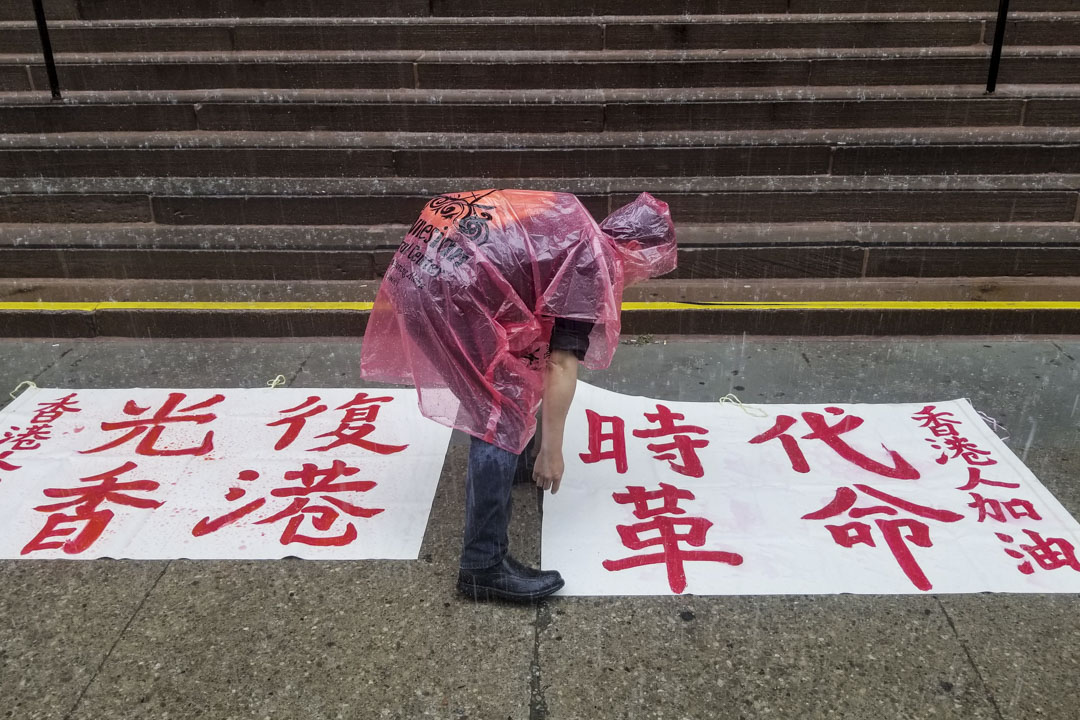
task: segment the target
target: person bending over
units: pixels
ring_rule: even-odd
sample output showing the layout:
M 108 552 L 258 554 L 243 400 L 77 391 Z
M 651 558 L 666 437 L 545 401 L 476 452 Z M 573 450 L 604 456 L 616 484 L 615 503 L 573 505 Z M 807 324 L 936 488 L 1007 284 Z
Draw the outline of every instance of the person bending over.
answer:
M 440 195 L 430 200 L 397 249 L 380 287 L 363 341 L 361 371 L 364 379 L 415 384 L 422 413 L 428 418 L 471 434 L 467 476 L 465 526 L 457 589 L 469 598 L 533 601 L 558 591 L 564 584 L 558 571 L 533 569 L 509 554 L 508 528 L 512 511 L 511 490 L 516 476 L 530 475 L 540 489 L 557 493 L 564 475 L 563 440 L 565 421 L 574 396 L 579 364 L 595 370 L 608 367 L 619 340 L 622 291 L 627 285 L 672 271 L 677 263 L 674 231 L 667 205 L 645 193 L 598 224 L 573 194 L 518 190 L 487 190 Z M 538 450 L 534 448 L 537 408 L 542 408 Z

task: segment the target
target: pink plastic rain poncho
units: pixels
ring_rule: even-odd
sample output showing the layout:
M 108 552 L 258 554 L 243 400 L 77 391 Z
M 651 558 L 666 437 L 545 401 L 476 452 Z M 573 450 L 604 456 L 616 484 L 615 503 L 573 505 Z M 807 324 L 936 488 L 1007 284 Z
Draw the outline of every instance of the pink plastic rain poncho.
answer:
M 608 367 L 618 343 L 623 286 L 672 271 L 677 263 L 674 229 L 666 204 L 645 193 L 598 224 L 573 194 L 518 190 L 491 190 L 441 195 L 431 200 L 401 243 L 382 281 L 364 338 L 361 369 L 364 379 L 416 385 L 422 414 L 437 421 L 519 454 L 535 431 L 535 416 L 542 397 L 544 365 L 555 317 L 594 322 L 584 366 L 593 370 Z

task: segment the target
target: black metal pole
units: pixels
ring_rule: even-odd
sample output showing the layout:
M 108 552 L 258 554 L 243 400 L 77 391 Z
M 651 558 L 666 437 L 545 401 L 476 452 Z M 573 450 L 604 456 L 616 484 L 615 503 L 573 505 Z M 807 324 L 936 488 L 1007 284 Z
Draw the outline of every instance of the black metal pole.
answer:
M 1000 0 L 997 19 L 995 29 L 995 35 L 990 64 L 987 85 L 987 92 L 992 93 L 995 91 L 1003 44 L 1008 14 L 1009 0 Z
M 33 0 L 33 4 L 41 42 L 44 59 L 53 99 L 60 99 L 61 97 L 58 78 L 44 10 L 42 0 Z

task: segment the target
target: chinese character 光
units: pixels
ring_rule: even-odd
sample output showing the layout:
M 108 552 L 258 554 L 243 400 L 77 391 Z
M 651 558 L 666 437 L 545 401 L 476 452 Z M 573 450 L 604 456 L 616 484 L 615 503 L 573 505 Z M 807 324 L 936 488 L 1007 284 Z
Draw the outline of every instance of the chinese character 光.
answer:
M 85 454 L 95 453 L 114 448 L 142 436 L 134 452 L 146 456 L 180 456 L 184 455 L 203 456 L 213 451 L 213 431 L 207 432 L 199 446 L 177 449 L 162 449 L 156 445 L 168 425 L 180 423 L 208 424 L 218 417 L 211 413 L 187 415 L 182 414 L 204 409 L 225 400 L 223 395 L 217 394 L 206 400 L 182 408 L 178 407 L 186 400 L 186 393 L 172 392 L 164 404 L 149 417 L 115 422 L 103 422 L 100 427 L 104 431 L 128 430 L 125 434 L 99 447 L 81 452 Z M 141 408 L 132 400 L 125 404 L 123 411 L 126 415 L 136 416 L 149 412 L 150 408 Z

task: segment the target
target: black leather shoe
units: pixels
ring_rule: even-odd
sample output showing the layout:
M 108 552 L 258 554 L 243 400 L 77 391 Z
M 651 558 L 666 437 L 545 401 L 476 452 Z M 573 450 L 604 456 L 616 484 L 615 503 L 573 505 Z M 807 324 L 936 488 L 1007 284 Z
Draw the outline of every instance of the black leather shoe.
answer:
M 533 568 L 519 561 L 507 553 L 504 562 L 507 564 L 515 571 L 528 577 L 554 577 L 559 576 L 559 572 L 551 570 L 544 571 L 537 568 Z
M 460 570 L 457 585 L 457 590 L 468 598 L 479 601 L 498 598 L 515 602 L 531 602 L 550 595 L 563 587 L 564 581 L 558 571 L 538 571 L 523 565 L 507 555 L 502 562 L 494 566 L 478 570 Z

